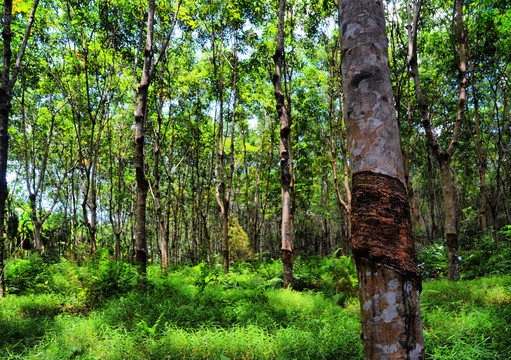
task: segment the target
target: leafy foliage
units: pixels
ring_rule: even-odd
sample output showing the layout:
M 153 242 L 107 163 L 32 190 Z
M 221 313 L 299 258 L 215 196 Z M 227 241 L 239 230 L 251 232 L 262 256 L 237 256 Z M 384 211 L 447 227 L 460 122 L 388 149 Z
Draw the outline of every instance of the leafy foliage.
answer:
M 251 251 L 249 247 L 249 240 L 248 235 L 240 225 L 237 217 L 231 217 L 229 220 L 229 250 L 230 254 L 232 254 L 234 258 L 242 261 L 251 255 Z
M 12 294 L 25 293 L 28 291 L 35 292 L 37 288 L 44 288 L 47 283 L 47 279 L 44 272 L 47 267 L 41 256 L 34 254 L 25 259 L 15 258 L 9 261 L 5 269 L 5 278 L 7 282 L 7 291 Z
M 420 247 L 417 252 L 416 262 L 423 279 L 428 279 L 442 277 L 446 274 L 447 268 L 447 251 L 444 239 L 438 239 L 435 243 L 429 246 Z
M 93 307 L 97 306 L 112 297 L 122 295 L 134 290 L 136 283 L 136 273 L 134 268 L 126 263 L 114 261 L 110 259 L 103 259 L 97 264 L 93 262 L 89 263 L 87 271 L 87 276 L 82 279 L 86 292 L 86 302 L 88 306 Z
M 472 248 L 462 253 L 465 259 L 462 263 L 463 276 L 470 279 L 482 276 L 491 275 L 508 274 L 511 270 L 511 238 L 509 230 L 504 230 L 499 233 L 497 237 L 487 236 L 482 236 L 479 238 L 475 238 Z

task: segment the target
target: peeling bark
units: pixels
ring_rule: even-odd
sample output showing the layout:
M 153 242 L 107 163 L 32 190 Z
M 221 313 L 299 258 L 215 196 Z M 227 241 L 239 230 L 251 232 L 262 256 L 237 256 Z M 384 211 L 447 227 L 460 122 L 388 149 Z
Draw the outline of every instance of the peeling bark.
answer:
M 414 261 L 414 238 L 411 230 L 410 215 L 405 186 L 396 178 L 371 172 L 360 172 L 353 175 L 353 196 L 352 231 L 353 251 L 357 268 L 359 283 L 359 295 L 361 307 L 364 350 L 364 359 L 424 359 L 424 344 L 420 311 L 421 278 Z
M 400 180 L 386 175 L 369 172 L 361 172 L 353 174 L 352 181 L 353 198 L 352 227 L 353 255 L 357 258 L 363 258 L 368 260 L 372 263 L 377 263 L 397 270 L 412 281 L 420 290 L 420 276 L 414 260 L 414 240 L 410 223 L 409 207 L 405 187 Z

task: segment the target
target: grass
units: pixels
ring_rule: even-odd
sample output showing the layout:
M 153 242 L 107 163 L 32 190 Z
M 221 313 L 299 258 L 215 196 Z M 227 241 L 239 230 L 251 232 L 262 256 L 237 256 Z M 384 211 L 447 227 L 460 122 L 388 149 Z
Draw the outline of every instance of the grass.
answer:
M 421 297 L 423 322 L 429 331 L 425 332 L 426 350 L 428 359 L 511 359 L 511 339 L 509 335 L 511 331 L 511 275 L 499 277 L 490 277 L 452 283 L 445 281 L 438 281 L 426 283 Z
M 362 359 L 358 303 L 349 284 L 354 285 L 350 265 L 338 259 L 316 259 L 302 262 L 296 268 L 303 291 L 281 290 L 280 267 L 278 262 L 245 264 L 233 267 L 232 273 L 223 276 L 221 268 L 203 266 L 178 268 L 167 277 L 162 277 L 157 267 L 149 267 L 149 290 L 144 296 L 133 291 L 133 269 L 124 264 L 118 266 L 106 260 L 80 269 L 69 263 L 50 265 L 37 284 L 32 283 L 23 290 L 0 301 L 0 358 L 7 359 L 305 359 Z M 511 359 L 511 341 L 508 335 L 511 329 L 511 275 L 450 283 L 439 280 L 425 283 L 422 295 L 422 314 L 425 327 L 427 359 Z M 344 276 L 338 275 L 341 265 L 344 269 Z M 24 284 L 19 283 L 17 289 L 23 288 Z

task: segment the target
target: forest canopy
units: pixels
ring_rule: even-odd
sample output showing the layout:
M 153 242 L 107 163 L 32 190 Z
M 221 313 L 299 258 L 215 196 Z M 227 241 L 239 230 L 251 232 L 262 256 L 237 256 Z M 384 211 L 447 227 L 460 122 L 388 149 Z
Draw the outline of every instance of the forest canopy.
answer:
M 12 84 L 8 133 L 7 194 L 5 198 L 5 258 L 18 257 L 32 249 L 56 258 L 63 257 L 81 261 L 95 253 L 105 252 L 118 259 L 133 261 L 137 258 L 137 236 L 142 230 L 137 223 L 137 195 L 143 187 L 147 197 L 144 230 L 148 260 L 165 266 L 217 261 L 227 248 L 230 262 L 247 260 L 258 254 L 276 259 L 280 255 L 281 197 L 278 117 L 272 85 L 278 18 L 277 3 L 266 1 L 94 1 L 69 0 L 39 2 L 33 17 L 34 1 L 13 1 L 11 11 L 12 38 L 3 37 L 5 90 Z M 480 256 L 490 263 L 490 255 L 476 255 L 485 248 L 501 249 L 510 232 L 511 163 L 510 60 L 511 10 L 507 1 L 465 1 L 463 8 L 463 39 L 459 38 L 451 2 L 425 1 L 416 22 L 405 2 L 388 0 L 385 4 L 391 75 L 405 167 L 405 175 L 418 254 L 427 259 L 419 262 L 423 276 L 447 275 L 446 265 L 434 256 L 444 257 L 453 231 L 459 244 L 462 276 L 475 276 L 471 261 Z M 341 46 L 338 5 L 333 1 L 288 1 L 284 25 L 283 95 L 291 123 L 291 150 L 294 252 L 295 256 L 350 254 L 350 168 L 340 71 Z M 452 200 L 445 201 L 446 178 L 452 183 Z M 465 100 L 460 104 L 460 76 L 464 78 Z M 26 36 L 27 42 L 22 59 L 17 63 Z M 413 48 L 416 53 L 415 68 L 411 59 Z M 438 261 L 434 269 L 426 261 Z M 13 52 L 6 58 L 7 45 Z

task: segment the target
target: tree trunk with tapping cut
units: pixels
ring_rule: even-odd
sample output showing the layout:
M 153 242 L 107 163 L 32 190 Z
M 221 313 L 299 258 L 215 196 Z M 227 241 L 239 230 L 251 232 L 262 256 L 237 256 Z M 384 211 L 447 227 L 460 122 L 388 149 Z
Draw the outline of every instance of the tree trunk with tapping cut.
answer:
M 424 343 L 419 299 L 421 288 L 421 278 L 414 261 L 414 239 L 411 227 L 409 206 L 406 192 L 399 130 L 394 106 L 383 3 L 367 0 L 347 0 L 341 2 L 341 22 L 342 56 L 341 63 L 345 113 L 347 121 L 348 143 L 352 176 L 352 214 L 351 225 L 352 247 L 358 273 L 364 359 L 424 359 Z

